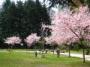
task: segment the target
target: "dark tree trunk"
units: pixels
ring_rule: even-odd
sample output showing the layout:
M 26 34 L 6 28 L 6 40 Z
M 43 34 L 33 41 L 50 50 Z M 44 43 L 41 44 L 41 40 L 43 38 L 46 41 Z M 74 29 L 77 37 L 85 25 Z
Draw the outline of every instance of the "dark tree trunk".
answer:
M 57 48 L 56 52 L 57 54 L 58 59 L 60 56 L 60 50 L 61 49 Z
M 8 50 L 10 53 L 12 50 L 13 46 L 14 45 L 10 44 Z
M 34 45 L 35 52 L 34 50 L 35 54 L 36 59 L 38 56 L 37 47 L 34 42 L 35 47 Z
M 80 41 L 83 49 L 83 63 L 85 63 L 85 47 L 82 41 L 83 40 Z
M 85 49 L 83 47 L 83 63 L 85 63 Z
M 44 44 L 42 44 L 42 58 L 46 58 L 45 57 L 44 50 L 45 52 Z
M 89 49 L 86 50 L 86 55 L 89 55 Z
M 69 46 L 69 57 L 71 57 L 70 45 Z
M 38 54 L 36 50 L 35 52 L 35 58 L 36 56 L 36 59 Z

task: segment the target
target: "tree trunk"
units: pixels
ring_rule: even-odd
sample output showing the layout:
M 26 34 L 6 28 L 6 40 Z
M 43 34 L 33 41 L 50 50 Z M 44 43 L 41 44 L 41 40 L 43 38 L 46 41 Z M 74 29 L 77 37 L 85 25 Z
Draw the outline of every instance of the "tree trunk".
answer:
M 45 58 L 45 54 L 44 53 L 45 49 L 44 48 L 44 44 L 41 45 L 43 45 L 42 50 L 42 58 Z
M 86 55 L 89 55 L 89 49 L 86 50 Z
M 58 59 L 60 56 L 60 50 L 61 49 L 57 48 L 56 52 L 57 54 Z
M 83 47 L 83 63 L 85 63 L 85 49 Z
M 82 41 L 80 41 L 83 49 L 83 63 L 85 63 L 85 49 Z
M 71 57 L 70 45 L 69 46 L 69 57 Z
M 34 49 L 35 54 L 35 58 L 39 57 L 38 56 L 38 52 L 36 44 L 36 42 L 34 43 L 34 47 L 35 51 Z
M 53 55 L 54 53 L 54 48 L 53 50 Z
M 35 52 L 35 58 L 36 56 L 36 59 L 38 54 L 36 50 Z

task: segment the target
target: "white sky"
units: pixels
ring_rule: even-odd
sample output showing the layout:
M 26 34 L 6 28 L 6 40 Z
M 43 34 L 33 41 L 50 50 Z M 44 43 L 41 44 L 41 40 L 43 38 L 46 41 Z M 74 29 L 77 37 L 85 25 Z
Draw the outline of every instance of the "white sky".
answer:
M 0 5 L 2 5 L 5 0 L 0 0 Z M 10 1 L 15 1 L 16 2 L 20 0 L 12 0 Z M 24 1 L 26 0 L 22 0 L 20 1 Z
M 2 5 L 5 0 L 0 0 L 0 5 Z M 11 1 L 15 1 L 15 2 L 19 1 L 21 0 L 11 0 Z M 23 2 L 27 0 L 22 0 L 20 1 L 23 1 Z M 42 2 L 44 0 L 39 0 Z
M 1 6 L 5 0 L 0 0 L 0 8 Z M 15 2 L 19 1 L 23 1 L 23 2 L 27 0 L 12 0 L 10 1 L 15 1 Z M 43 0 L 38 0 L 41 2 L 43 2 Z M 53 10 L 57 11 L 54 7 Z M 48 5 L 48 1 L 46 4 Z M 48 6 L 47 5 L 47 7 L 48 7 Z

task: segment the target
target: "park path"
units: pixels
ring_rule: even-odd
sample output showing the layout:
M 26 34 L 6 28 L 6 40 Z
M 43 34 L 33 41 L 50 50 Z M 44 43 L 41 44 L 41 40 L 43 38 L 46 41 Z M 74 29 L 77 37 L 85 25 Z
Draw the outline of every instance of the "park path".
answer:
M 71 53 L 70 56 L 73 57 L 83 58 L 83 55 L 78 53 Z M 32 53 L 36 51 L 31 51 L 21 50 L 14 50 L 14 52 L 25 52 L 29 53 L 27 52 Z M 85 55 L 85 59 L 88 61 L 90 61 L 90 55 Z M 69 56 L 69 54 L 67 53 L 60 53 L 60 54 L 65 56 Z M 0 50 L 0 52 L 9 52 L 6 50 Z M 39 53 L 41 51 L 37 51 Z M 53 53 L 56 54 L 56 52 Z M 51 53 L 52 53 L 52 52 L 51 51 Z
M 69 54 L 71 55 L 71 57 L 74 57 L 83 58 L 83 55 L 82 54 L 74 53 Z M 85 59 L 89 61 L 90 61 L 90 55 L 85 55 Z M 62 55 L 68 56 L 70 55 L 67 53 L 59 53 Z

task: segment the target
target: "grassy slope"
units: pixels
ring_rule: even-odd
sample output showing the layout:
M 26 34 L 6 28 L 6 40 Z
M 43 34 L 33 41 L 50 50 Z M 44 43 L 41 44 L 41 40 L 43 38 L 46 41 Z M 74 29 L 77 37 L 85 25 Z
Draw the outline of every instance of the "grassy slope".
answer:
M 45 56 L 47 57 L 46 58 L 42 58 L 41 59 L 40 54 L 38 58 L 36 58 L 35 59 L 34 54 L 29 53 L 25 53 L 17 52 L 19 53 L 15 52 L 0 52 L 0 67 L 48 67 L 52 66 L 53 67 L 90 67 L 90 62 L 82 63 L 82 59 L 76 58 L 70 58 L 62 56 L 59 58 L 58 58 L 54 55 L 49 54 Z

